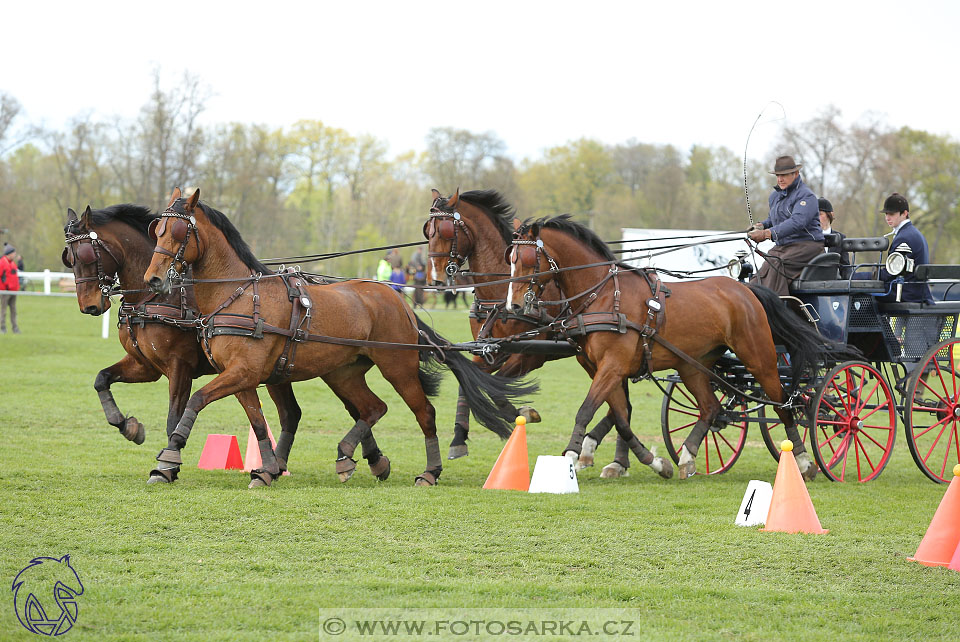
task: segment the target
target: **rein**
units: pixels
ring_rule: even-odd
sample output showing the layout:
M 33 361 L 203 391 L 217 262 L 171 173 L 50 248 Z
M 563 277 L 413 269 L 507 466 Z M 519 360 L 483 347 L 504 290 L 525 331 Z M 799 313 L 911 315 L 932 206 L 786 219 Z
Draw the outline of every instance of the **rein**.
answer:
M 423 234 L 427 241 L 438 235 L 443 239 L 452 241 L 449 252 L 428 252 L 428 258 L 448 257 L 448 262 L 445 270 L 448 286 L 454 285 L 455 277 L 475 245 L 475 241 L 472 234 L 457 211 L 447 212 L 440 208 L 439 204 L 442 199 L 437 197 L 431 207 L 428 220 L 423 224 Z M 459 239 L 462 231 L 464 240 Z

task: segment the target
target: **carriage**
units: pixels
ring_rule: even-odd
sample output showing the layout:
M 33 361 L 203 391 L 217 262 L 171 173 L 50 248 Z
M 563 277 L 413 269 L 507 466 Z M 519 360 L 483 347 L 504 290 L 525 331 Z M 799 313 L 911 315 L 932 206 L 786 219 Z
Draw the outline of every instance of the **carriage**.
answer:
M 790 290 L 797 311 L 816 324 L 822 336 L 860 349 L 864 359 L 826 363 L 803 384 L 803 434 L 821 471 L 832 481 L 869 481 L 878 478 L 891 457 L 899 421 L 913 459 L 926 476 L 935 482 L 949 482 L 953 464 L 960 462 L 958 388 L 960 384 L 955 364 L 960 339 L 955 337 L 960 306 L 960 265 L 918 265 L 917 278 L 929 282 L 935 303 L 878 302 L 878 296 L 888 293 L 888 284 L 878 280 L 852 278 L 852 273 L 874 268 L 875 264 L 863 263 L 841 275 L 838 253 L 828 251 L 806 266 Z M 779 420 L 766 411 L 765 404 L 745 402 L 742 396 L 722 391 L 723 412 L 720 420 L 712 426 L 705 445 L 703 472 L 714 475 L 731 469 L 745 446 L 749 426 L 759 426 L 764 443 L 776 459 L 783 434 Z M 662 431 L 667 448 L 675 462 L 683 435 L 696 420 L 697 410 L 676 374 L 659 379 L 665 391 L 661 413 Z M 722 357 L 714 371 L 732 387 L 757 397 L 759 391 L 756 382 L 733 354 Z M 844 238 L 828 234 L 827 247 L 861 255 L 886 251 L 888 238 Z M 731 276 L 744 279 L 753 271 L 744 256 L 731 262 Z M 789 378 L 788 358 L 779 346 L 780 377 Z

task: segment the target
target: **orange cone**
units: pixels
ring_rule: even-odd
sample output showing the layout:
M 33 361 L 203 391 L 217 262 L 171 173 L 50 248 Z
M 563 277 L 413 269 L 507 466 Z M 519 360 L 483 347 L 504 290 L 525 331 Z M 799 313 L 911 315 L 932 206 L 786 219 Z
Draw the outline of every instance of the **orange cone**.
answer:
M 781 443 L 782 450 L 765 528 L 759 530 L 766 532 L 777 532 L 819 534 L 829 533 L 821 525 L 792 452 L 793 446 L 792 441 L 786 440 Z
M 504 447 L 483 486 L 484 489 L 498 489 L 528 491 L 530 482 L 530 475 L 525 427 L 526 419 L 519 415 L 516 419 L 516 426 Z
M 262 467 L 262 460 L 257 439 L 254 431 L 251 425 L 249 430 L 243 469 L 246 473 Z M 267 430 L 272 448 L 276 449 L 276 441 L 267 423 Z M 289 471 L 284 471 L 282 475 L 289 475 Z
M 237 439 L 234 435 L 216 434 L 208 434 L 198 464 L 198 468 L 207 470 L 222 469 L 242 469 L 243 463 L 241 458 Z
M 924 536 L 914 556 L 906 559 L 928 566 L 950 566 L 956 570 L 960 570 L 960 562 L 957 552 L 960 547 L 960 464 L 956 464 L 953 470 L 954 475 Z

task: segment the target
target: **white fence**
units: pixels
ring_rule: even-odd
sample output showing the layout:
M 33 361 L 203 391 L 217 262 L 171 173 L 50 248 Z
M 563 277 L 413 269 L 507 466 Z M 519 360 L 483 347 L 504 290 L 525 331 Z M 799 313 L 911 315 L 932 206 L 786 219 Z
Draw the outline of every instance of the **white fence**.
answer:
M 74 274 L 71 272 L 53 272 L 49 269 L 45 269 L 41 272 L 35 272 L 21 271 L 17 273 L 20 279 L 26 278 L 32 281 L 43 281 L 43 291 L 20 291 L 8 292 L 4 291 L 4 294 L 10 294 L 20 296 L 43 296 L 66 297 L 76 297 L 75 293 L 71 292 L 56 292 L 52 291 L 52 282 L 58 283 L 64 279 L 74 282 Z M 108 309 L 102 316 L 102 327 L 101 336 L 105 339 L 109 338 L 110 318 L 110 310 Z

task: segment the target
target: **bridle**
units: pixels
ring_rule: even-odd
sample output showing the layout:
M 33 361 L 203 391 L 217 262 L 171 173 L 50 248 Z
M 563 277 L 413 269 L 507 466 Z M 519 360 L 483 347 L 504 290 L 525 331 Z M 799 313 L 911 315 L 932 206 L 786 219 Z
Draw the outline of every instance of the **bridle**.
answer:
M 436 236 L 451 242 L 450 250 L 446 252 L 428 252 L 428 258 L 448 257 L 448 262 L 444 270 L 447 277 L 447 285 L 455 285 L 455 277 L 475 245 L 472 234 L 459 213 L 454 210 L 449 212 L 441 209 L 441 203 L 444 199 L 438 197 L 431 206 L 429 218 L 423 225 L 423 235 L 428 241 Z M 463 238 L 459 235 L 463 232 Z
M 175 254 L 157 245 L 153 252 L 174 258 L 167 272 L 167 279 L 172 283 L 182 281 L 183 275 L 177 267 L 179 263 L 184 273 L 188 265 L 183 259 L 184 254 L 190 239 L 191 232 L 196 238 L 199 250 L 199 237 L 195 217 L 175 211 L 173 207 L 179 199 L 159 215 L 159 217 L 150 223 L 148 230 L 149 234 L 155 241 L 166 232 L 167 218 L 178 219 L 173 222 L 171 232 L 174 240 L 180 242 L 180 246 Z
M 117 272 L 120 262 L 95 231 L 76 234 L 66 233 L 65 244 L 61 259 L 64 266 L 73 269 L 78 262 L 84 265 L 96 263 L 97 275 L 85 277 L 75 276 L 75 283 L 79 285 L 86 282 L 97 281 L 101 294 L 101 307 L 105 307 L 107 301 L 111 295 L 119 292 L 119 281 Z M 105 267 L 104 253 L 114 262 L 112 267 Z
M 523 237 L 527 230 L 527 226 L 522 226 L 515 233 L 510 245 L 505 248 L 504 259 L 507 264 L 514 264 L 518 263 L 525 268 L 533 268 L 534 272 L 529 281 L 527 290 L 523 297 L 524 304 L 523 309 L 523 314 L 531 314 L 534 307 L 539 305 L 546 282 L 542 282 L 535 276 L 541 272 L 541 255 L 550 266 L 549 272 L 559 272 L 560 268 L 556 261 L 549 253 L 540 237 L 530 240 Z

